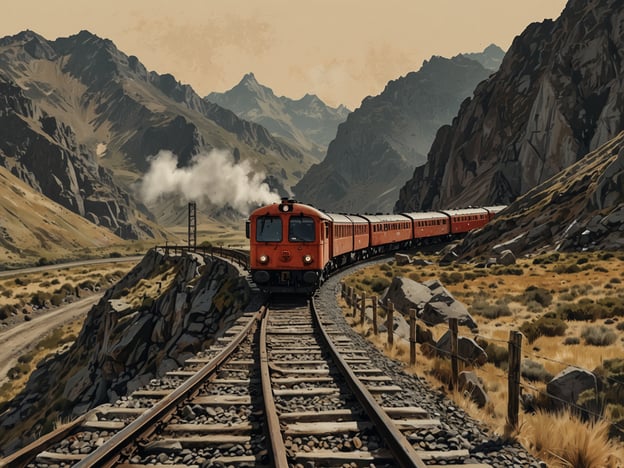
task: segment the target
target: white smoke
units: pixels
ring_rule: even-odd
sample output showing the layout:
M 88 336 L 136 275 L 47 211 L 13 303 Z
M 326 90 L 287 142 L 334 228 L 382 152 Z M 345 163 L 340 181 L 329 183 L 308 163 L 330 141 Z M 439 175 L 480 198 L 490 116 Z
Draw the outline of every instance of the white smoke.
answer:
M 162 150 L 157 155 L 150 158 L 150 168 L 143 178 L 140 187 L 142 198 L 147 203 L 157 201 L 160 197 L 171 194 L 179 194 L 188 201 L 209 201 L 216 205 L 223 206 L 228 205 L 242 213 L 248 212 L 251 206 L 279 201 L 279 195 L 272 192 L 267 184 L 263 182 L 265 175 L 260 172 L 255 172 L 248 161 L 235 162 L 231 153 L 221 150 L 213 150 L 208 153 L 201 153 L 193 157 L 187 167 L 177 167 L 178 159 L 171 151 Z

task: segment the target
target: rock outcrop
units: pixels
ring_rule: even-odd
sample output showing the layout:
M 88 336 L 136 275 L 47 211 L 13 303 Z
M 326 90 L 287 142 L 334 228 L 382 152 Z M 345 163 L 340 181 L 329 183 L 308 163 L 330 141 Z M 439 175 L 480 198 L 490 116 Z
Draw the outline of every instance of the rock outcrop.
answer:
M 621 250 L 624 246 L 624 132 L 586 156 L 580 161 L 522 196 L 495 217 L 493 221 L 480 230 L 469 234 L 455 250 L 458 257 L 466 258 L 475 256 L 486 257 L 509 249 L 516 257 L 523 254 L 549 250 Z
M 423 64 L 420 70 L 388 83 L 383 92 L 377 96 L 364 98 L 360 107 L 350 114 L 345 122 L 340 125 L 335 139 L 330 143 L 326 158 L 319 164 L 312 166 L 306 175 L 294 188 L 296 197 L 323 209 L 340 212 L 390 212 L 397 198 L 399 189 L 407 180 L 415 167 L 424 163 L 437 129 L 442 125 L 450 122 L 463 100 L 471 94 L 475 86 L 492 72 L 476 61 L 460 55 L 451 59 L 434 56 Z
M 473 205 L 507 204 L 573 164 L 614 137 L 624 129 L 624 115 L 621 104 L 624 97 L 624 83 L 621 79 L 624 69 L 624 38 L 618 25 L 624 20 L 624 4 L 614 0 L 601 0 L 590 2 L 570 0 L 559 18 L 529 25 L 523 33 L 514 40 L 503 61 L 499 71 L 475 89 L 473 98 L 464 102 L 452 124 L 439 129 L 425 165 L 416 169 L 412 178 L 401 190 L 394 210 L 403 211 Z
M 217 104 L 232 111 L 242 119 L 262 125 L 274 135 L 284 138 L 294 143 L 319 160 L 325 157 L 329 143 L 335 136 L 338 125 L 345 120 L 350 110 L 342 105 L 336 108 L 328 106 L 316 96 L 307 94 L 299 100 L 295 100 L 281 96 L 277 97 L 271 89 L 258 83 L 253 73 L 247 73 L 235 87 L 223 93 L 212 92 L 203 99 Z
M 40 364 L 31 377 L 24 391 L 13 400 L 0 417 L 0 443 L 4 449 L 13 449 L 50 428 L 55 420 L 81 414 L 98 405 L 111 402 L 171 370 L 180 367 L 184 360 L 211 343 L 231 325 L 243 310 L 250 296 L 247 284 L 232 266 L 222 261 L 191 254 L 181 257 L 170 257 L 152 249 L 138 265 L 104 295 L 100 302 L 90 310 L 79 336 L 70 349 Z
M 72 128 L 48 114 L 24 94 L 23 90 L 15 83 L 0 76 L 0 164 L 8 169 L 17 177 L 53 201 L 80 215 L 93 223 L 109 229 L 120 237 L 127 239 L 154 237 L 154 232 L 137 217 L 137 206 L 129 194 L 113 181 L 111 172 L 100 166 L 94 154 L 90 153 L 85 146 L 78 143 L 78 139 Z

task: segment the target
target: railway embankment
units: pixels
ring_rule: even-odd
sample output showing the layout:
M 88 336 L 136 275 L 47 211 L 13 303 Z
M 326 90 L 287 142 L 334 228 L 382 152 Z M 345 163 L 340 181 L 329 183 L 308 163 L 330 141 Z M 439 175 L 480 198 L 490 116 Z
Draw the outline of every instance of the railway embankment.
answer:
M 250 298 L 249 285 L 232 265 L 219 259 L 192 254 L 180 256 L 169 256 L 156 249 L 149 251 L 140 263 L 107 292 L 89 312 L 79 336 L 67 351 L 50 356 L 39 364 L 23 391 L 4 408 L 0 417 L 0 444 L 4 455 L 50 430 L 60 421 L 65 421 L 98 405 L 114 401 L 169 370 L 177 368 L 186 359 L 215 340 L 241 314 Z

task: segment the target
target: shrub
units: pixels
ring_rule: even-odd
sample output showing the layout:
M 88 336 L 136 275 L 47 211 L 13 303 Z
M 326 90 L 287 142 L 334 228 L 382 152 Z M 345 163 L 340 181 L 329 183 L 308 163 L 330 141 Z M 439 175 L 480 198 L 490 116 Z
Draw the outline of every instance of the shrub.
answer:
M 109 257 L 112 258 L 118 258 L 122 257 L 122 254 L 120 252 L 114 251 L 110 253 Z
M 60 306 L 63 302 L 63 300 L 65 296 L 60 294 L 53 294 L 50 300 L 51 304 L 56 307 Z
M 581 271 L 581 268 L 576 264 L 562 264 L 555 266 L 553 270 L 555 273 L 562 274 L 566 274 L 577 273 Z
M 509 356 L 507 347 L 503 347 L 485 340 L 478 340 L 478 344 L 484 349 L 487 355 L 488 361 L 492 363 L 496 366 L 500 368 L 507 369 Z
M 46 302 L 51 300 L 51 294 L 46 292 L 40 291 L 33 294 L 30 301 L 34 306 L 40 307 L 44 307 L 46 304 Z
M 531 301 L 535 301 L 544 307 L 548 307 L 552 302 L 553 298 L 551 293 L 547 290 L 543 288 L 531 285 L 525 289 L 525 291 L 520 298 L 520 302 L 525 303 L 525 304 Z
M 489 319 L 494 319 L 503 316 L 509 316 L 512 314 L 507 304 L 501 301 L 497 301 L 497 303 L 493 305 L 489 304 L 487 301 L 480 299 L 474 301 L 472 305 L 469 309 L 469 312 L 472 314 L 479 315 Z
M 60 284 L 60 280 L 57 278 L 53 278 L 55 279 L 52 279 L 50 283 L 52 284 L 50 285 L 56 285 Z
M 586 344 L 590 345 L 599 346 L 607 346 L 612 344 L 616 341 L 617 337 L 614 331 L 603 325 L 597 326 L 592 326 L 584 328 L 580 336 L 585 340 Z
M 566 337 L 563 343 L 565 345 L 575 345 L 580 344 L 580 338 L 578 337 Z
M 457 272 L 452 272 L 449 274 L 445 272 L 441 272 L 440 279 L 443 284 L 456 284 L 463 281 L 464 277 L 463 273 Z
M 620 331 L 624 331 L 624 322 L 621 322 L 616 325 L 616 329 Z
M 521 375 L 528 380 L 533 381 L 533 382 L 538 381 L 546 383 L 550 381 L 554 377 L 546 370 L 542 364 L 533 361 L 528 359 L 524 359 L 521 364 Z
M 541 336 L 547 336 L 551 337 L 556 336 L 563 336 L 568 325 L 561 319 L 550 314 L 547 314 L 534 322 L 524 322 L 520 328 L 520 330 L 527 338 L 530 344 L 531 343 Z
M 375 277 L 372 281 L 370 286 L 372 291 L 379 294 L 383 292 L 390 284 L 390 283 L 387 279 L 379 277 Z
M 522 268 L 515 266 L 512 265 L 508 266 L 500 266 L 494 267 L 491 272 L 495 275 L 515 275 L 520 276 L 524 274 L 524 272 Z
M 533 260 L 533 264 L 537 265 L 540 264 L 551 264 L 559 260 L 561 254 L 557 253 L 553 253 L 546 256 L 542 256 L 538 257 Z
M 4 297 L 9 298 L 12 296 L 12 291 L 10 290 L 5 290 L 0 294 Z

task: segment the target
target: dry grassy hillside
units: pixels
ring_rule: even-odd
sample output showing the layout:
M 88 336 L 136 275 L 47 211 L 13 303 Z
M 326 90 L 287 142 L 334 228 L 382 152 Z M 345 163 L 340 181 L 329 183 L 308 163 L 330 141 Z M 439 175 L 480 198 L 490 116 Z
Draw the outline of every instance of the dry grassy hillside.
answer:
M 624 466 L 624 432 L 624 408 L 621 404 L 621 397 L 605 405 L 604 413 L 597 424 L 586 424 L 568 413 L 550 414 L 544 396 L 546 382 L 570 364 L 593 371 L 611 360 L 621 363 L 624 350 L 624 252 L 567 253 L 566 254 L 552 253 L 519 260 L 516 265 L 478 268 L 473 265 L 437 266 L 435 257 L 427 258 L 434 263 L 427 266 L 398 266 L 393 262 L 364 268 L 344 280 L 359 292 L 380 296 L 395 275 L 419 281 L 439 279 L 458 300 L 466 305 L 479 327 L 477 337 L 469 329 L 460 327 L 460 335 L 475 338 L 487 351 L 489 361 L 484 366 L 472 369 L 483 382 L 491 401 L 481 410 L 458 393 L 450 395 L 499 434 L 516 437 L 538 456 L 553 466 Z M 506 431 L 507 399 L 507 344 L 510 330 L 521 330 L 524 335 L 522 346 L 522 392 L 534 396 L 536 413 L 521 411 L 519 432 L 511 434 Z M 427 378 L 434 388 L 445 389 L 450 377 L 449 360 L 425 355 L 420 347 L 414 372 Z M 395 358 L 409 362 L 409 344 L 403 340 L 390 351 L 385 344 L 385 336 L 373 337 L 370 323 L 362 327 L 350 318 L 357 329 Z M 449 328 L 443 324 L 431 329 L 436 340 Z M 621 391 L 621 374 L 612 374 L 611 379 Z M 345 314 L 351 314 L 345 305 Z

